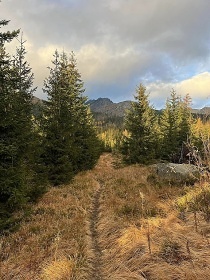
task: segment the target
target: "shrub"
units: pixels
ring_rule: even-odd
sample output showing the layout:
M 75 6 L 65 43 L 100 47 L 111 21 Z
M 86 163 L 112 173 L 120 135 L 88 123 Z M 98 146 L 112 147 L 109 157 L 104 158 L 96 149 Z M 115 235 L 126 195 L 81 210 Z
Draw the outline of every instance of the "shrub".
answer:
M 172 240 L 172 239 L 167 238 L 162 242 L 161 247 L 159 253 L 159 254 L 166 262 L 171 263 L 176 263 L 180 261 L 182 257 L 181 248 L 180 244 L 177 242 Z
M 209 208 L 210 202 L 210 189 L 209 185 L 205 185 L 201 187 L 198 187 L 190 191 L 185 195 L 177 200 L 177 206 L 180 211 L 181 212 L 186 211 L 195 212 L 193 213 L 199 212 L 199 211 L 203 213 L 206 221 L 210 221 L 210 206 Z

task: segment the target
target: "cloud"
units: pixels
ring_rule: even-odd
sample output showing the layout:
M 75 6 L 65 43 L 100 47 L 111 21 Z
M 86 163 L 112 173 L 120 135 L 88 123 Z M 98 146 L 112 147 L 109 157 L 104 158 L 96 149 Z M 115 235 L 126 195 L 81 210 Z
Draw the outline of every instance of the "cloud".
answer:
M 204 76 L 199 76 L 202 73 L 210 73 L 210 35 L 209 31 L 210 21 L 209 13 L 210 7 L 210 0 L 204 0 L 197 1 L 187 0 L 168 1 L 164 0 L 108 0 L 104 1 L 92 0 L 32 0 L 28 1 L 20 0 L 3 0 L 0 4 L 2 15 L 11 21 L 8 27 L 11 30 L 21 28 L 29 44 L 27 48 L 29 61 L 35 73 L 36 81 L 40 88 L 44 79 L 48 73 L 46 69 L 51 63 L 52 55 L 56 48 L 69 52 L 73 50 L 76 54 L 79 69 L 86 84 L 88 97 L 97 95 L 98 88 L 103 88 L 103 93 L 107 88 L 108 94 L 114 98 L 130 97 L 133 89 L 140 82 L 147 84 L 153 90 L 154 102 L 159 104 L 166 94 L 164 93 L 172 86 L 180 84 L 180 91 L 188 90 L 192 92 L 193 98 L 199 99 L 203 92 L 203 87 L 196 86 L 195 77 L 201 78 L 197 84 L 204 84 Z M 205 88 L 209 82 L 207 78 Z
M 178 95 L 182 96 L 183 97 L 187 94 L 189 94 L 193 101 L 192 105 L 195 107 L 201 108 L 201 107 L 209 105 L 210 107 L 210 72 L 203 72 L 188 79 L 175 83 L 167 83 L 159 82 L 151 83 L 147 85 L 147 91 L 150 92 L 150 99 L 156 104 L 158 108 L 163 108 L 166 100 L 170 95 L 171 90 L 174 89 Z
M 208 72 L 204 72 L 184 81 L 183 81 L 177 85 L 177 90 L 178 92 L 179 90 L 180 94 L 184 94 L 189 93 L 192 99 L 193 99 L 194 107 L 197 106 L 202 103 L 205 105 L 210 105 L 210 73 Z
M 77 55 L 79 68 L 84 75 L 84 78 L 88 81 L 95 79 L 102 84 L 117 82 L 121 81 L 123 83 L 131 78 L 132 74 L 136 71 L 142 72 L 145 66 L 150 58 L 146 52 L 141 53 L 137 52 L 133 48 L 128 46 L 117 51 L 113 50 L 105 45 L 101 45 L 89 44 L 84 46 L 75 54 Z

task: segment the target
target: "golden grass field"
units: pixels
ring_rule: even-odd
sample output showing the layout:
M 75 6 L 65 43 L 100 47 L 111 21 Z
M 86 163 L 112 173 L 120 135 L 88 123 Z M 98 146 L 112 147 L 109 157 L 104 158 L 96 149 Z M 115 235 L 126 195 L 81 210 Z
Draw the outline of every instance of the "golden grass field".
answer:
M 152 177 L 153 168 L 138 165 L 126 166 L 121 165 L 119 160 L 110 154 L 103 154 L 94 170 L 78 174 L 71 184 L 57 188 L 51 188 L 36 205 L 33 205 L 30 216 L 24 220 L 16 232 L 3 235 L 0 240 L 0 279 L 8 280 L 12 279 L 23 280 L 65 280 L 69 279 L 108 280 L 128 280 L 132 279 L 165 280 L 176 280 L 180 279 L 193 280 L 210 279 L 210 224 L 204 218 L 202 212 L 197 211 L 196 215 L 189 211 L 181 212 L 177 204 L 189 193 L 202 187 L 200 182 L 196 187 L 163 185 Z

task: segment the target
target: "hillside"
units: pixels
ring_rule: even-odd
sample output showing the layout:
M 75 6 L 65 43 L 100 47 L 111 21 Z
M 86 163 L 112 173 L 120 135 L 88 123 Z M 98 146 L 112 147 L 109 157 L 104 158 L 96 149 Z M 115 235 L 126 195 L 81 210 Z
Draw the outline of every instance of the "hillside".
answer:
M 192 109 L 192 113 L 196 114 L 205 115 L 210 115 L 210 107 L 204 107 L 201 109 Z
M 126 110 L 128 110 L 131 105 L 131 101 L 124 101 L 117 103 L 112 102 L 109 98 L 97 98 L 99 99 L 88 100 L 87 102 L 90 106 L 91 111 L 99 118 L 110 117 L 116 117 L 123 118 L 125 114 Z M 192 109 L 192 113 L 196 115 L 201 115 L 201 116 L 205 115 L 209 116 L 210 114 L 210 107 L 203 107 L 205 108 L 197 109 Z M 41 108 L 43 104 L 43 100 L 40 99 L 36 97 L 33 97 L 33 105 L 34 105 L 36 109 L 35 110 L 39 109 Z M 162 110 L 157 110 L 158 113 Z
M 90 108 L 93 113 L 97 113 L 105 115 L 112 117 L 123 117 L 124 115 L 126 110 L 129 109 L 131 102 L 132 101 L 125 101 L 117 103 L 113 103 L 110 99 L 106 98 L 99 98 L 96 100 L 88 100 L 87 103 L 88 104 L 90 105 Z M 35 107 L 39 107 L 43 105 L 43 100 L 40 99 L 34 96 L 32 102 Z
M 184 212 L 177 205 L 184 195 L 196 192 L 200 185 L 193 187 L 164 185 L 156 180 L 152 168 L 138 165 L 128 166 L 121 166 L 119 159 L 115 158 L 110 154 L 103 154 L 96 167 L 91 171 L 79 173 L 71 184 L 57 188 L 53 188 L 42 198 L 38 204 L 33 206 L 16 232 L 4 235 L 1 239 L 0 271 L 1 279 L 54 280 L 72 279 L 79 280 L 85 279 L 92 280 L 100 279 L 123 280 L 139 279 L 158 280 L 173 280 L 178 279 L 195 280 L 210 279 L 210 249 L 209 245 L 210 231 L 210 226 L 200 211 L 196 213 L 196 224 L 194 214 L 189 211 Z
M 111 116 L 109 117 L 115 116 L 122 117 L 125 115 L 125 111 L 130 108 L 131 102 L 132 101 L 125 101 L 117 103 L 113 103 L 110 99 L 106 98 L 99 98 L 96 100 L 90 100 L 86 103 L 89 104 L 92 111 L 93 112 L 105 114 Z

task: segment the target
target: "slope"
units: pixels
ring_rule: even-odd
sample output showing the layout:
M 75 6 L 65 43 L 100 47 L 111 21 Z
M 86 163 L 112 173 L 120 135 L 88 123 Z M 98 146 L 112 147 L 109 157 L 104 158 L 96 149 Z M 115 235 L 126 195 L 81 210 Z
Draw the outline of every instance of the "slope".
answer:
M 28 216 L 17 231 L 1 237 L 0 272 L 0 279 L 56 280 L 67 279 L 117 280 L 144 279 L 153 280 L 184 279 L 189 280 L 196 279 L 200 280 L 210 278 L 210 226 L 201 212 L 181 211 L 176 204 L 183 196 L 203 186 L 199 183 L 197 187 L 177 186 L 164 185 L 156 178 L 152 168 L 138 165 L 128 166 L 123 166 L 119 159 L 115 158 L 110 154 L 103 154 L 96 167 L 91 171 L 79 173 L 70 185 L 52 189 L 42 198 L 38 204 L 33 206 Z

